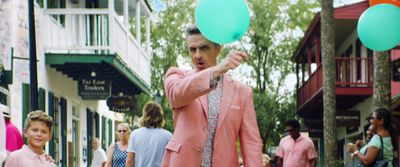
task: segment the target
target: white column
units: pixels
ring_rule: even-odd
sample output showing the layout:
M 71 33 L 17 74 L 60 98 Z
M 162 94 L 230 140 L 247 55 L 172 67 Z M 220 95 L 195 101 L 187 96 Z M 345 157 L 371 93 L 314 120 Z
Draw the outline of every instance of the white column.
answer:
M 124 20 L 124 24 L 127 29 L 129 29 L 129 5 L 128 0 L 124 0 L 123 3 L 123 8 Z
M 150 25 L 151 18 L 149 17 L 147 18 L 146 19 L 146 50 L 149 55 L 151 54 L 150 51 L 150 30 L 151 26 L 150 28 L 151 24 Z
M 140 0 L 137 0 L 136 3 L 136 28 L 135 26 L 136 30 L 136 39 L 138 43 L 139 47 L 140 49 L 141 47 L 141 34 L 140 17 L 141 19 L 140 15 L 141 11 L 139 10 L 141 10 L 140 5 Z

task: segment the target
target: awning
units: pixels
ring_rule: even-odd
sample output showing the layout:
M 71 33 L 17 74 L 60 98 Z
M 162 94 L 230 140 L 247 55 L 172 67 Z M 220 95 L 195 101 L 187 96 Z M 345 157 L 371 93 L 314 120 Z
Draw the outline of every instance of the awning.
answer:
M 112 54 L 69 54 L 49 53 L 45 53 L 45 61 L 46 65 L 49 65 L 59 71 L 76 81 L 80 78 L 90 76 L 93 71 L 99 76 L 105 77 L 111 79 L 111 94 L 115 95 L 121 93 L 132 95 L 138 94 L 143 92 L 150 95 L 150 89 L 148 85 L 141 79 L 138 76 L 135 72 L 127 68 L 124 62 L 119 59 L 116 55 Z

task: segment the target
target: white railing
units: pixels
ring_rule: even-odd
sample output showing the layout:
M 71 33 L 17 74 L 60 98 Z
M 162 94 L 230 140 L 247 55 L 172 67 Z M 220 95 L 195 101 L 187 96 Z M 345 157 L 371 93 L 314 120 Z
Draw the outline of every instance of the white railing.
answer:
M 44 27 L 45 41 L 44 39 L 45 52 L 60 53 L 73 53 L 77 54 L 81 53 L 106 54 L 117 54 L 127 65 L 133 71 L 147 84 L 150 85 L 150 56 L 143 46 L 143 49 L 132 36 L 128 29 L 118 18 L 115 12 L 112 12 L 108 9 L 48 9 L 44 11 Z

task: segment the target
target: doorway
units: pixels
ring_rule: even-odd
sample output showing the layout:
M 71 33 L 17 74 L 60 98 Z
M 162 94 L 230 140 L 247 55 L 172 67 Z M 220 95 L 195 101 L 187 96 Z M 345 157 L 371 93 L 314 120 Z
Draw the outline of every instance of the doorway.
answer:
M 72 156 L 72 164 L 74 164 L 69 166 L 71 167 L 79 167 L 80 165 L 80 152 L 79 154 L 80 146 L 80 141 L 79 124 L 79 120 L 78 120 L 74 118 L 72 121 L 72 127 L 74 130 L 72 132 L 72 140 L 73 138 L 72 146 L 72 150 L 70 150 L 70 155 L 68 156 Z
M 79 150 L 80 152 L 80 142 L 81 144 L 80 137 L 80 129 L 79 112 L 75 106 L 72 106 L 72 141 L 71 145 L 72 144 L 69 151 L 69 155 L 70 167 L 79 167 L 80 165 L 80 155 Z

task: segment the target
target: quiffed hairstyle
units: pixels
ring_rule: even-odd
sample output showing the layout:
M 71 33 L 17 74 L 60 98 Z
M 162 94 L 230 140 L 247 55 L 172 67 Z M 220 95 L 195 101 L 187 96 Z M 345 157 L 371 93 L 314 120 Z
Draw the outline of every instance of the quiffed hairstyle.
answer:
M 291 126 L 295 129 L 300 129 L 300 124 L 298 120 L 292 119 L 291 120 L 287 120 L 285 125 L 287 126 Z
M 50 134 L 52 131 L 53 121 L 52 117 L 51 117 L 44 112 L 40 110 L 30 112 L 27 116 L 27 118 L 25 122 L 24 128 L 27 129 L 28 129 L 32 122 L 33 121 L 39 121 L 44 122 L 49 129 L 50 129 Z
M 191 35 L 202 35 L 202 34 L 198 27 L 194 25 L 190 26 L 186 29 L 186 36 L 189 37 Z M 215 46 L 219 46 L 221 45 L 212 41 L 209 42 L 212 42 Z
M 186 34 L 187 36 L 200 34 L 201 36 L 201 33 L 197 26 L 193 25 L 191 26 L 189 26 L 186 30 Z
M 163 111 L 161 106 L 156 102 L 152 101 L 150 101 L 145 104 L 145 105 L 142 112 L 143 112 L 140 122 L 141 126 L 149 128 L 162 128 L 164 125 Z

